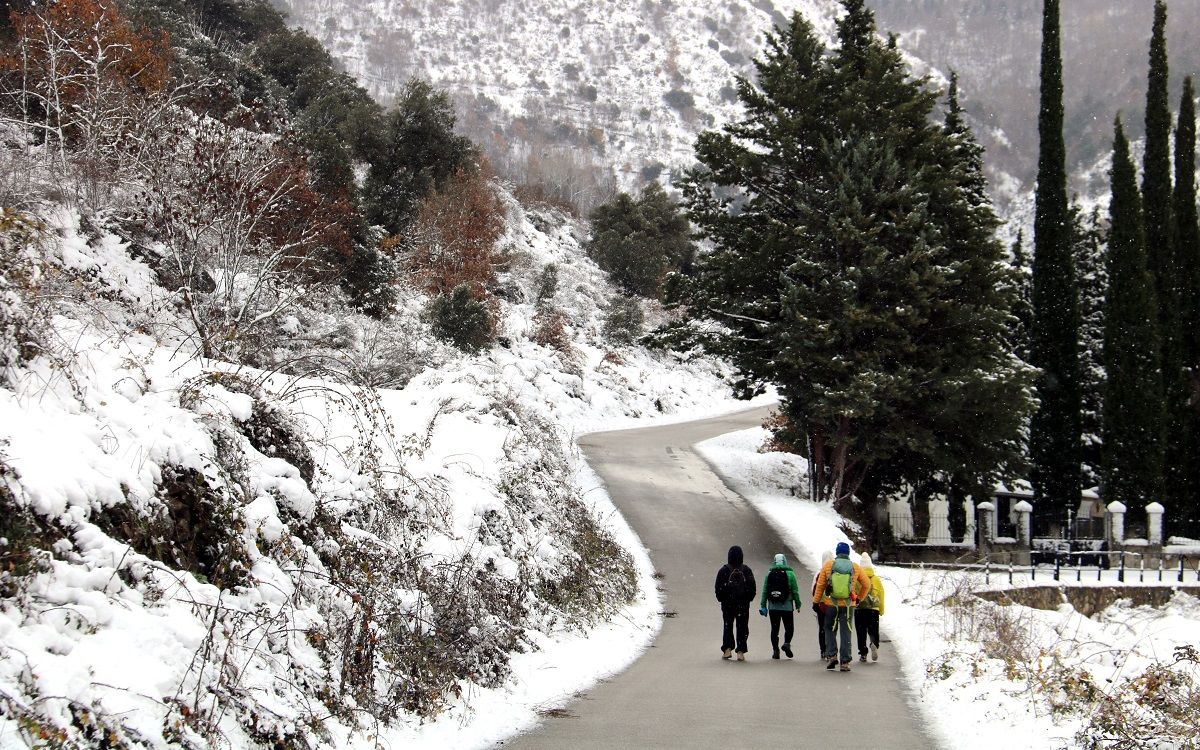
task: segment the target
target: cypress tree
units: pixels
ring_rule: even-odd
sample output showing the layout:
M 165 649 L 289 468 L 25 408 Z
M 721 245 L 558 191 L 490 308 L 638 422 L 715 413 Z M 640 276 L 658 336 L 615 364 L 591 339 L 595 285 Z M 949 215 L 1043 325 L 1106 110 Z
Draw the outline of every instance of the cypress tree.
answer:
M 1082 406 L 1081 412 L 1083 477 L 1086 486 L 1095 486 L 1100 480 L 1102 429 L 1102 408 L 1105 369 L 1103 359 L 1104 317 L 1104 300 L 1107 287 L 1107 270 L 1105 266 L 1106 238 L 1098 207 L 1086 216 L 1078 204 L 1073 203 L 1071 207 L 1074 254 L 1078 278 L 1080 309 L 1080 344 L 1079 348 Z
M 1196 153 L 1196 113 L 1193 81 L 1190 75 L 1184 82 L 1175 135 L 1175 183 L 1173 197 L 1173 217 L 1175 228 L 1175 249 L 1178 273 L 1177 278 L 1181 337 L 1180 346 L 1182 363 L 1188 388 L 1182 432 L 1170 437 L 1182 443 L 1179 453 L 1187 463 L 1182 474 L 1184 503 L 1178 510 L 1177 517 L 1184 535 L 1194 538 L 1200 535 L 1200 461 L 1196 458 L 1200 449 L 1200 224 L 1197 217 Z
M 1036 387 L 1041 404 L 1030 425 L 1031 476 L 1035 497 L 1035 513 L 1040 520 L 1065 521 L 1067 512 L 1079 503 L 1081 489 L 1081 398 L 1078 347 L 1080 321 L 1076 275 L 1072 253 L 1063 128 L 1063 94 L 1059 0 L 1045 0 L 1044 7 L 1039 126 L 1040 143 L 1034 229 L 1033 288 L 1034 326 L 1031 353 L 1032 364 L 1041 370 Z
M 1011 328 L 1015 351 L 1022 360 L 1029 363 L 1031 356 L 1031 341 L 1034 322 L 1032 301 L 1031 262 L 1025 247 L 1024 232 L 1020 230 L 1010 249 L 1010 264 L 1016 274 L 1017 300 L 1013 312 L 1014 318 Z
M 1109 284 L 1105 302 L 1104 359 L 1107 371 L 1104 406 L 1103 485 L 1106 501 L 1117 500 L 1129 506 L 1141 506 L 1156 500 L 1162 485 L 1162 392 L 1159 344 L 1154 286 L 1146 265 L 1146 239 L 1134 165 L 1119 117 L 1115 129 L 1108 259 Z
M 1180 344 L 1178 285 L 1178 271 L 1173 248 L 1172 198 L 1170 144 L 1171 117 L 1168 88 L 1169 77 L 1166 35 L 1167 8 L 1163 0 L 1156 0 L 1149 56 L 1149 67 L 1145 122 L 1146 134 L 1142 181 L 1142 199 L 1145 224 L 1147 265 L 1155 286 L 1162 361 L 1161 369 L 1168 433 L 1172 438 L 1166 445 L 1164 496 L 1159 498 L 1173 511 L 1192 501 L 1186 490 L 1185 468 L 1192 457 L 1185 455 L 1183 441 L 1177 439 L 1186 429 L 1185 411 L 1187 398 Z

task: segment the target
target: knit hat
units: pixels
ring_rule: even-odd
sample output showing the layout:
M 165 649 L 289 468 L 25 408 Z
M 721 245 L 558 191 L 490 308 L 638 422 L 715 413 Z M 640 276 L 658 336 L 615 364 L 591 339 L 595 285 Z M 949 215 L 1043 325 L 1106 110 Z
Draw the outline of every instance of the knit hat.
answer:
M 873 562 L 871 557 L 868 552 L 864 552 L 861 556 L 860 565 L 862 568 L 873 569 Z
M 774 565 L 782 567 L 787 565 L 785 554 L 779 553 L 774 556 Z
M 845 555 L 848 556 L 850 552 L 850 547 L 848 543 L 844 542 L 841 542 L 837 544 L 835 549 L 836 555 L 841 556 Z

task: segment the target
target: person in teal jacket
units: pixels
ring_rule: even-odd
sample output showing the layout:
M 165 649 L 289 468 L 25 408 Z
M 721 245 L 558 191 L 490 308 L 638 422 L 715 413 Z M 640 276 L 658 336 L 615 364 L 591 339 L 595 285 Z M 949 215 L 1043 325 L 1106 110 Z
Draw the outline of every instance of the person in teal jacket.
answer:
M 800 609 L 801 603 L 796 579 L 793 571 L 788 565 L 785 555 L 781 553 L 774 556 L 774 561 L 765 578 L 760 599 L 760 614 L 770 618 L 770 638 L 773 651 L 772 659 L 780 659 L 779 629 L 782 622 L 784 632 L 782 650 L 790 660 L 793 656 L 791 641 L 794 631 L 794 611 Z

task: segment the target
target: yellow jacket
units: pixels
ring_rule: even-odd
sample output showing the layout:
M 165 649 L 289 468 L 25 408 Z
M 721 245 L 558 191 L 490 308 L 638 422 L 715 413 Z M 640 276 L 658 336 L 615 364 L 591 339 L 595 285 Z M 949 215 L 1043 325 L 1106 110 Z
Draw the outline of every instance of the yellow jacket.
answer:
M 851 601 L 837 600 L 836 606 L 854 606 L 856 602 L 864 598 L 871 589 L 872 585 L 871 580 L 857 563 L 852 563 L 853 571 L 852 579 L 854 588 Z M 813 603 L 818 604 L 835 605 L 834 600 L 830 597 L 825 596 L 826 587 L 836 558 L 825 563 L 818 574 L 814 588 Z
M 883 616 L 885 607 L 884 589 L 880 578 L 875 573 L 873 569 L 869 568 L 864 570 L 864 574 L 870 579 L 871 583 L 870 593 L 867 596 L 874 596 L 874 605 L 869 605 L 863 600 L 867 597 L 860 598 L 857 608 L 862 609 L 873 609 L 878 611 L 880 616 Z

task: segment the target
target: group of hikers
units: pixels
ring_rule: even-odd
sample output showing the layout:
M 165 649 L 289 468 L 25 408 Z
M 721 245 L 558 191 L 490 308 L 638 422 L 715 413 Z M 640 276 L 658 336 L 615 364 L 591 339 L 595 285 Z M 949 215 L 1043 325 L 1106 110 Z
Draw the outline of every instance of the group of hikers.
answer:
M 879 652 L 879 622 L 884 610 L 884 591 L 869 554 L 863 553 L 857 563 L 851 560 L 849 544 L 843 542 L 836 545 L 834 552 L 823 552 L 821 568 L 813 580 L 811 602 L 818 619 L 818 639 L 821 657 L 829 670 L 851 671 L 852 652 L 851 633 L 856 632 L 860 662 L 877 661 Z M 773 659 L 780 659 L 780 652 L 793 659 L 794 612 L 803 608 L 796 577 L 784 554 L 776 554 L 759 594 L 752 571 L 745 563 L 742 547 L 734 545 L 729 549 L 727 563 L 718 570 L 714 592 L 721 605 L 723 623 L 722 658 L 743 661 L 748 650 L 749 611 L 755 597 L 759 595 L 759 614 L 770 619 L 770 638 Z M 778 641 L 781 624 L 783 631 L 783 642 Z

